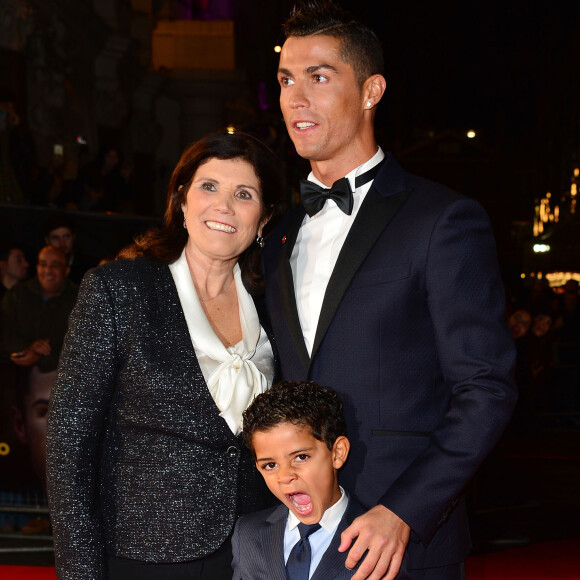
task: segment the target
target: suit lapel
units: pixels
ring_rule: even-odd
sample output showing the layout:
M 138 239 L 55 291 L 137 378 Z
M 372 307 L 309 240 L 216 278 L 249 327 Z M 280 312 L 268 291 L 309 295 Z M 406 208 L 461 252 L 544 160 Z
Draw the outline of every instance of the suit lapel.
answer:
M 355 274 L 376 241 L 406 198 L 408 192 L 403 190 L 393 195 L 383 196 L 374 184 L 367 194 L 345 241 L 328 284 L 321 311 L 312 352 L 312 360 L 325 335 L 346 290 Z
M 303 206 L 299 205 L 294 212 L 292 217 L 287 226 L 287 230 L 285 234 L 286 239 L 282 243 L 282 248 L 279 259 L 279 274 L 280 296 L 283 314 L 297 352 L 305 369 L 308 369 L 310 362 L 310 358 L 307 351 L 300 322 L 297 308 L 294 284 L 290 260 L 300 227 L 305 216 L 305 212 Z
M 262 545 L 264 547 L 264 551 L 262 555 L 272 563 L 269 577 L 272 580 L 286 580 L 286 575 L 284 559 L 284 536 L 286 521 L 288 510 L 284 505 L 280 505 L 266 520 L 269 525 L 263 526 L 260 532 Z M 272 560 L 268 557 L 272 555 Z
M 176 285 L 168 266 L 159 265 L 160 294 L 170 310 L 170 315 L 174 325 L 176 346 L 175 351 L 175 358 L 166 364 L 177 364 L 189 370 L 187 376 L 191 377 L 202 372 L 194 349 Z M 214 424 L 213 428 L 220 434 L 222 439 L 234 443 L 239 443 L 239 438 L 234 435 L 225 421 L 220 415 L 220 411 L 212 397 L 202 376 L 201 383 L 192 383 L 192 388 L 197 389 L 199 398 L 203 403 L 204 408 L 211 412 L 211 419 Z
M 346 510 L 335 532 L 330 544 L 313 574 L 310 580 L 334 580 L 338 578 L 350 578 L 355 572 L 355 570 L 350 571 L 345 567 L 345 563 L 348 551 L 343 553 L 337 551 L 341 541 L 341 533 L 351 524 L 354 519 L 366 511 L 356 500 L 351 497 Z

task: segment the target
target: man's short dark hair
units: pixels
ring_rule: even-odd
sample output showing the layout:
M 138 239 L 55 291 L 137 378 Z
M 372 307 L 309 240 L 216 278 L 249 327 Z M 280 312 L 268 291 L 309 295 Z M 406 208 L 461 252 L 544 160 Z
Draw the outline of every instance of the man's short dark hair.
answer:
M 24 251 L 22 246 L 14 242 L 6 240 L 2 240 L 0 243 L 0 261 L 7 261 L 10 255 L 13 250 L 19 250 Z
M 337 438 L 346 434 L 346 427 L 343 415 L 343 405 L 337 394 L 333 391 L 314 382 L 306 382 L 293 381 L 289 382 L 279 382 L 267 391 L 257 396 L 243 414 L 243 437 L 248 447 L 254 455 L 252 440 L 253 434 L 257 431 L 267 431 L 280 424 L 289 422 L 298 426 L 310 427 L 313 436 L 324 443 L 331 450 Z
M 45 220 L 44 227 L 44 231 L 45 237 L 49 236 L 51 232 L 62 227 L 68 228 L 72 234 L 76 234 L 76 224 L 74 220 L 69 216 L 63 213 L 58 213 L 50 216 Z
M 315 35 L 324 35 L 333 37 L 339 40 L 340 46 L 339 53 L 342 60 L 353 67 L 357 81 L 361 87 L 367 78 L 375 74 L 384 74 L 384 60 L 382 46 L 380 41 L 372 29 L 355 19 L 354 16 L 337 5 L 331 0 L 299 0 L 293 8 L 288 19 L 283 26 L 284 33 L 286 38 L 293 36 L 300 37 Z

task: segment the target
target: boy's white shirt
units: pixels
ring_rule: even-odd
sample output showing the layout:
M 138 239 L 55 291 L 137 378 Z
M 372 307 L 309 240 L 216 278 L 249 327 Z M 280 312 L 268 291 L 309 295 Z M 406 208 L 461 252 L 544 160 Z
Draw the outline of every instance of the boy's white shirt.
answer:
M 340 487 L 341 497 L 338 501 L 325 511 L 320 521 L 321 529 L 310 535 L 309 539 L 311 547 L 311 563 L 310 567 L 309 578 L 311 577 L 329 546 L 348 505 L 349 500 L 348 495 L 342 487 Z M 289 509 L 284 537 L 284 562 L 286 563 L 293 547 L 300 539 L 300 535 L 297 527 L 300 521 L 293 512 Z

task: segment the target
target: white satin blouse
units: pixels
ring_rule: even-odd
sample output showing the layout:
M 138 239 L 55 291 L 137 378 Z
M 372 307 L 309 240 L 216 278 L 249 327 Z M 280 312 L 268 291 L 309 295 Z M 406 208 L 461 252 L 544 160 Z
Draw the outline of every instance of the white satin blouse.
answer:
M 234 268 L 234 280 L 238 297 L 240 322 L 242 330 L 242 340 L 234 346 L 226 347 L 215 333 L 206 316 L 194 286 L 186 259 L 184 250 L 179 259 L 169 265 L 177 290 L 195 352 L 204 377 L 210 392 L 225 421 L 235 435 L 242 431 L 242 414 L 256 396 L 268 389 L 272 383 L 274 375 L 274 365 L 273 352 L 266 333 L 261 326 L 253 300 L 243 285 L 240 268 L 237 263 Z

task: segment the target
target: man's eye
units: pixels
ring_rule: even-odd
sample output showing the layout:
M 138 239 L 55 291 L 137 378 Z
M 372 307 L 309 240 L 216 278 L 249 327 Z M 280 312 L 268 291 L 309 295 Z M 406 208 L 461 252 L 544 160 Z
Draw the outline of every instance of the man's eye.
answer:
M 317 74 L 313 77 L 315 81 L 316 82 L 318 83 L 327 81 L 327 77 L 326 77 L 323 75 Z
M 279 83 L 283 86 L 289 86 L 293 84 L 295 84 L 294 83 L 293 79 L 286 77 L 281 77 Z

